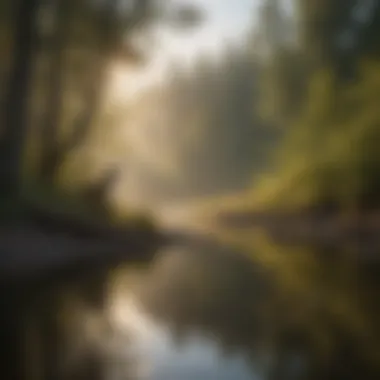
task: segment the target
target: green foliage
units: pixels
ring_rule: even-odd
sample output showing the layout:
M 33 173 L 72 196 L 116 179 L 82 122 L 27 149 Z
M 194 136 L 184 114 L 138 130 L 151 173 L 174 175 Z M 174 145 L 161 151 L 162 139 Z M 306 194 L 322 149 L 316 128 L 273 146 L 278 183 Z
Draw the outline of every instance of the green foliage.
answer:
M 257 112 L 273 125 L 283 127 L 284 135 L 279 149 L 273 152 L 275 169 L 266 173 L 254 187 L 249 196 L 252 207 L 280 207 L 289 208 L 314 206 L 355 207 L 371 207 L 378 206 L 380 156 L 375 143 L 379 137 L 380 114 L 377 105 L 380 89 L 379 76 L 378 46 L 375 38 L 370 38 L 379 27 L 379 7 L 377 2 L 358 5 L 355 1 L 314 1 L 299 0 L 294 2 L 294 13 L 291 19 L 287 19 L 278 1 L 266 0 L 260 15 L 262 27 L 271 32 L 272 39 L 266 39 L 258 51 L 260 87 Z M 297 27 L 298 33 L 293 40 L 284 38 L 291 20 Z M 278 25 L 282 26 L 282 33 L 274 33 Z
M 292 125 L 300 112 L 304 111 L 305 106 L 304 101 L 307 96 L 307 89 L 318 71 L 331 70 L 336 82 L 346 82 L 354 76 L 358 62 L 364 57 L 378 58 L 379 49 L 376 37 L 371 37 L 378 34 L 380 12 L 378 2 L 359 3 L 353 0 L 339 0 L 335 1 L 317 0 L 300 0 L 294 1 L 294 13 L 291 20 L 286 16 L 278 1 L 266 0 L 260 14 L 260 28 L 267 32 L 257 31 L 254 36 L 260 40 L 260 33 L 264 35 L 264 47 L 257 49 L 262 63 L 261 76 L 260 112 L 264 118 L 280 126 Z M 285 38 L 289 33 L 289 29 L 299 31 L 290 38 Z M 335 104 L 329 97 L 325 101 Z
M 260 100 L 258 110 L 264 119 L 277 126 L 283 127 L 289 123 L 294 117 L 302 106 L 304 99 L 307 76 L 307 71 L 304 60 L 297 51 L 287 48 L 283 48 L 276 52 L 275 56 L 262 67 L 260 81 Z
M 359 81 L 339 88 L 334 83 L 332 74 L 327 71 L 316 73 L 310 84 L 310 90 L 305 109 L 297 123 L 289 132 L 279 156 L 279 162 L 277 178 L 271 189 L 270 201 L 277 205 L 291 205 L 305 206 L 332 203 L 342 207 L 361 207 L 378 205 L 380 157 L 376 144 L 379 137 L 380 112 L 376 106 L 376 100 L 380 95 L 380 66 L 378 62 L 366 62 L 361 65 Z M 264 200 L 270 189 L 264 188 L 257 196 Z
M 254 103 L 255 110 L 264 120 L 277 127 L 283 127 L 289 123 L 302 106 L 308 69 L 304 54 L 301 54 L 294 37 L 294 23 L 286 13 L 280 1 L 276 0 L 267 0 L 262 3 L 259 15 L 258 25 L 255 29 L 252 37 L 248 39 L 248 43 L 253 46 L 253 51 L 259 63 L 258 67 L 259 99 Z

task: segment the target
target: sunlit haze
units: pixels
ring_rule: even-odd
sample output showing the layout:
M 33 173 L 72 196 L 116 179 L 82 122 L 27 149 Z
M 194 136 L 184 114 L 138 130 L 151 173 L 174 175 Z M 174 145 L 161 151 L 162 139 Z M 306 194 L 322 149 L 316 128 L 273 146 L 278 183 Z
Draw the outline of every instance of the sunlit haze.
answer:
M 181 31 L 164 28 L 157 30 L 157 47 L 154 55 L 145 67 L 134 70 L 117 64 L 114 68 L 112 78 L 115 96 L 125 98 L 131 98 L 141 89 L 164 77 L 169 63 L 191 64 L 195 57 L 203 54 L 212 55 L 218 54 L 226 45 L 239 43 L 254 18 L 255 10 L 260 4 L 260 0 L 205 0 L 193 0 L 192 2 L 204 10 L 204 21 L 200 26 L 190 31 Z

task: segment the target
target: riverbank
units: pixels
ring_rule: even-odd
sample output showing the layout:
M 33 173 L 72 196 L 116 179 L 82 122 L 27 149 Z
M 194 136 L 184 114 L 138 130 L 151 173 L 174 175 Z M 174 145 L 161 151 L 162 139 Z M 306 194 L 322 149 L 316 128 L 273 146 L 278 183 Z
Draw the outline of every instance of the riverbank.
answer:
M 235 234 L 253 234 L 258 231 L 263 231 L 275 242 L 281 244 L 304 245 L 321 245 L 329 247 L 340 246 L 347 246 L 380 256 L 380 221 L 380 210 L 375 210 L 368 212 L 344 213 L 324 212 L 278 212 L 260 211 L 219 212 L 212 219 L 211 224 L 220 231 L 228 231 Z
M 115 223 L 104 215 L 98 215 L 89 208 L 79 203 L 70 202 L 63 198 L 54 199 L 35 197 L 10 204 L 9 209 L 2 212 L 3 217 L 0 222 L 0 249 L 2 253 L 0 260 L 0 283 L 21 283 L 48 282 L 60 278 L 70 277 L 101 268 L 105 269 L 120 262 L 147 262 L 151 260 L 157 247 L 163 244 L 164 238 L 160 233 L 153 219 L 145 215 L 132 215 L 123 222 Z

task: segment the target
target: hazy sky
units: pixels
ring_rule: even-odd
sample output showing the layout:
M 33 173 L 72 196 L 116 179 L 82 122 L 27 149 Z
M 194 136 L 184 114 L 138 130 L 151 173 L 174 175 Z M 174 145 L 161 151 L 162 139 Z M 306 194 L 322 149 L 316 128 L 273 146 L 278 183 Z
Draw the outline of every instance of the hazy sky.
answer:
M 224 41 L 238 40 L 247 30 L 251 23 L 254 15 L 254 11 L 258 4 L 260 4 L 261 0 L 192 0 L 191 2 L 198 5 L 205 10 L 205 19 L 204 23 L 193 31 L 185 33 L 172 33 L 168 32 L 164 44 L 164 50 L 171 56 L 192 56 L 199 52 L 207 52 L 217 47 L 222 45 Z
M 138 72 L 129 73 L 123 68 L 115 71 L 114 89 L 115 93 L 129 96 L 150 84 L 156 78 L 162 77 L 170 62 L 191 62 L 198 54 L 212 54 L 220 50 L 226 42 L 236 43 L 244 36 L 246 32 L 251 25 L 255 17 L 257 7 L 263 0 L 186 0 L 186 2 L 198 5 L 204 10 L 205 16 L 204 22 L 193 30 L 189 31 L 174 31 L 168 28 L 160 30 L 159 43 L 155 57 L 147 67 L 138 70 Z M 174 0 L 179 3 L 185 0 Z
M 209 52 L 223 46 L 223 42 L 238 42 L 255 23 L 258 15 L 258 8 L 267 0 L 174 0 L 179 3 L 183 1 L 197 5 L 205 10 L 205 22 L 193 31 L 188 33 L 172 32 L 167 34 L 163 48 L 167 56 L 182 57 L 193 56 L 201 52 Z M 291 12 L 293 0 L 280 0 L 279 2 L 285 12 Z

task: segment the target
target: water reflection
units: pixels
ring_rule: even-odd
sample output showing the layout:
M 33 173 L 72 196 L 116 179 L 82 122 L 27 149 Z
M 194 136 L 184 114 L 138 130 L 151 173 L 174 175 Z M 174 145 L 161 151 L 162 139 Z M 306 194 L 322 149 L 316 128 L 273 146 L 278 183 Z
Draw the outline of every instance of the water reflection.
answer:
M 248 357 L 252 372 L 269 379 L 366 379 L 379 378 L 380 349 L 379 330 L 380 311 L 378 299 L 380 280 L 379 264 L 364 262 L 344 251 L 321 251 L 315 248 L 282 248 L 271 245 L 268 241 L 262 240 L 247 248 L 249 255 L 224 247 L 206 247 L 195 252 L 182 249 L 164 253 L 151 270 L 138 294 L 142 306 L 154 319 L 167 328 L 179 346 L 186 344 L 189 338 L 200 335 L 217 345 L 223 362 L 232 356 L 242 354 Z
M 176 250 L 171 252 L 164 252 L 152 268 L 148 268 L 135 278 L 135 282 L 127 286 L 121 284 L 125 281 L 125 273 L 122 268 L 117 276 L 119 284 L 111 290 L 112 304 L 110 316 L 114 326 L 124 331 L 128 331 L 134 337 L 133 344 L 134 351 L 139 353 L 140 357 L 141 378 L 155 380 L 180 379 L 204 379 L 211 380 L 236 378 L 240 380 L 247 380 L 253 378 L 247 361 L 243 354 L 224 357 L 220 346 L 212 337 L 208 338 L 205 333 L 195 330 L 184 339 L 180 340 L 178 335 L 174 334 L 174 329 L 163 320 L 159 318 L 146 307 L 144 296 L 149 288 L 155 284 L 157 279 L 155 272 L 162 269 L 162 262 L 167 263 L 173 258 L 182 258 L 175 253 L 181 253 Z M 125 271 L 129 271 L 126 266 Z
M 264 238 L 249 244 L 243 249 L 217 243 L 204 244 L 197 247 L 179 247 L 162 250 L 151 265 L 138 268 L 127 265 L 66 283 L 45 292 L 36 292 L 24 306 L 23 319 L 27 379 L 87 379 L 202 380 L 295 379 L 378 379 L 380 374 L 380 309 L 378 298 L 380 287 L 380 266 L 378 262 L 362 260 L 344 250 L 332 251 L 311 248 L 277 247 Z

